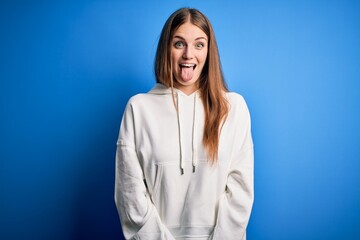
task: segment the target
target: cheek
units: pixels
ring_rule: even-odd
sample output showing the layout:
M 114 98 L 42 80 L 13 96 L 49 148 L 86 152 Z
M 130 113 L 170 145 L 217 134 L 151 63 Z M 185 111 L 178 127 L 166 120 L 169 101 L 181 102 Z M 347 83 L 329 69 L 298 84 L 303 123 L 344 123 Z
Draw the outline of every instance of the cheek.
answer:
M 201 54 L 201 58 L 202 64 L 204 64 L 206 60 L 207 56 L 207 51 L 203 51 L 205 52 Z

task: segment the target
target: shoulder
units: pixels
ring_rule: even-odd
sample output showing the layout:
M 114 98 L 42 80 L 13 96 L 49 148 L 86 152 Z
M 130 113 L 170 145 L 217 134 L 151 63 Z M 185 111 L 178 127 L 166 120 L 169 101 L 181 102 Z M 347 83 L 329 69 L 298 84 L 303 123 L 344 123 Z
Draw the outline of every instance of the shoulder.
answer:
M 161 84 L 157 83 L 147 93 L 140 93 L 133 96 L 129 99 L 128 104 L 128 105 L 135 106 L 143 106 L 141 105 L 147 106 L 153 102 L 164 98 L 164 96 L 170 96 L 171 92 L 171 90 L 167 87 Z
M 227 100 L 229 104 L 228 120 L 236 122 L 250 123 L 250 113 L 246 102 L 243 96 L 237 93 L 233 92 L 227 92 L 226 95 Z
M 144 105 L 148 102 L 147 99 L 147 95 L 149 94 L 143 93 L 139 93 L 141 94 L 137 94 L 130 97 L 127 102 L 124 110 L 124 114 L 131 115 L 135 114 L 134 113 L 134 111 L 137 112 L 138 110 L 136 109 L 142 109 Z
M 131 106 L 132 106 L 140 104 L 147 101 L 145 100 L 147 99 L 149 94 L 145 93 L 140 93 L 135 95 L 134 95 L 128 100 L 128 104 L 126 105 Z
M 243 96 L 237 93 L 233 92 L 226 92 L 226 98 L 229 103 L 231 108 L 246 108 L 247 110 L 247 105 L 245 100 Z
M 164 98 L 163 99 L 163 95 L 160 95 L 148 93 L 139 93 L 129 98 L 127 105 L 128 107 L 141 109 L 152 108 L 156 107 L 159 103 L 160 102 L 161 103 Z

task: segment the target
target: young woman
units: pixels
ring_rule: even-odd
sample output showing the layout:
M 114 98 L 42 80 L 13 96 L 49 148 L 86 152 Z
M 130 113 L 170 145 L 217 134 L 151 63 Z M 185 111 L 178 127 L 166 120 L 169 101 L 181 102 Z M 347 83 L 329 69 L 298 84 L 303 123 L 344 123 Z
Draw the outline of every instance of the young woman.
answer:
M 145 94 L 138 94 L 130 99 L 125 110 L 117 143 L 116 166 L 115 200 L 120 217 L 125 239 L 210 239 L 229 240 L 246 238 L 246 229 L 249 219 L 253 202 L 253 149 L 248 108 L 243 98 L 239 94 L 228 92 L 223 78 L 217 46 L 212 26 L 206 16 L 196 9 L 182 8 L 172 14 L 163 27 L 156 54 L 155 69 L 157 83 L 154 88 Z

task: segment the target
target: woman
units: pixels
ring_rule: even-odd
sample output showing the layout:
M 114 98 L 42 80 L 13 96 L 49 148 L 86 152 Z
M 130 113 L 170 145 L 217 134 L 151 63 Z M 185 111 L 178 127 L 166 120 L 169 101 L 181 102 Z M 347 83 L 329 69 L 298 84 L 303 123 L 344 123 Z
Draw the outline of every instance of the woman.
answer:
M 244 239 L 253 201 L 253 147 L 250 126 L 250 116 L 244 99 L 238 94 L 228 92 L 223 77 L 214 32 L 208 19 L 196 9 L 182 8 L 172 14 L 163 27 L 157 50 L 155 64 L 155 72 L 157 83 L 153 89 L 146 94 L 139 94 L 129 99 L 122 121 L 117 145 L 116 168 L 115 199 L 121 221 L 123 232 L 126 239 Z

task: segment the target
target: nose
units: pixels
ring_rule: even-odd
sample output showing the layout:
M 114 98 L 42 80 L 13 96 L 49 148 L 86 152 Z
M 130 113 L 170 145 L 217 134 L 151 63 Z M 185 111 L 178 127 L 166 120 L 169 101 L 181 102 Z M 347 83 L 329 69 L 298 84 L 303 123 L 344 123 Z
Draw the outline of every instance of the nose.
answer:
M 181 56 L 185 59 L 192 59 L 193 57 L 193 52 L 191 48 L 192 47 L 186 46 L 188 47 L 184 48 L 183 56 Z

